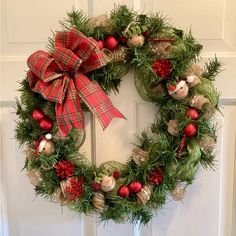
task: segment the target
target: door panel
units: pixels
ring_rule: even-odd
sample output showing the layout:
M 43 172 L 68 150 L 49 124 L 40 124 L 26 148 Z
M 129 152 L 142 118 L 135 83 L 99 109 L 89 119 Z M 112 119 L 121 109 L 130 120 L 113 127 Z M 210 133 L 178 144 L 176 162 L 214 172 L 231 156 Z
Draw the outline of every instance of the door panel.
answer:
M 114 0 L 110 1 L 100 0 L 41 1 L 36 3 L 28 0 L 15 1 L 11 0 L 1 0 L 1 27 L 2 31 L 1 40 L 1 85 L 0 89 L 1 153 L 0 163 L 1 179 L 0 191 L 1 209 L 1 223 L 0 228 L 1 236 L 46 236 L 54 234 L 60 236 L 73 235 L 96 236 L 117 235 L 152 236 L 162 235 L 169 236 L 193 236 L 197 235 L 210 236 L 231 236 L 236 235 L 236 169 L 235 154 L 236 132 L 236 94 L 235 90 L 236 66 L 236 19 L 235 8 L 236 2 L 232 0 L 189 1 L 185 0 L 172 1 L 136 0 Z M 215 120 L 218 124 L 217 164 L 214 172 L 200 168 L 197 174 L 195 183 L 187 189 L 185 199 L 181 202 L 169 201 L 147 226 L 143 227 L 136 225 L 110 223 L 106 225 L 96 223 L 94 216 L 79 216 L 52 202 L 48 202 L 40 197 L 35 198 L 33 187 L 25 175 L 25 171 L 21 172 L 24 161 L 23 150 L 18 148 L 18 144 L 14 138 L 15 116 L 13 106 L 15 97 L 19 95 L 16 90 L 18 83 L 25 75 L 27 56 L 34 51 L 45 48 L 47 38 L 50 34 L 50 29 L 58 30 L 58 23 L 73 6 L 77 9 L 86 11 L 90 15 L 104 14 L 122 1 L 141 13 L 162 11 L 176 26 L 186 29 L 192 26 L 193 33 L 204 46 L 202 56 L 205 61 L 216 53 L 223 64 L 224 69 L 215 84 L 222 93 L 221 100 L 223 116 L 218 113 Z M 90 114 L 86 114 L 86 132 L 87 138 L 82 150 L 90 160 L 98 165 L 109 160 L 125 161 L 131 153 L 135 136 L 150 125 L 154 116 L 154 112 L 152 104 L 142 101 L 134 87 L 133 74 L 124 76 L 119 95 L 111 94 L 110 98 L 114 104 L 125 116 L 127 120 L 114 119 L 109 127 L 104 131 Z

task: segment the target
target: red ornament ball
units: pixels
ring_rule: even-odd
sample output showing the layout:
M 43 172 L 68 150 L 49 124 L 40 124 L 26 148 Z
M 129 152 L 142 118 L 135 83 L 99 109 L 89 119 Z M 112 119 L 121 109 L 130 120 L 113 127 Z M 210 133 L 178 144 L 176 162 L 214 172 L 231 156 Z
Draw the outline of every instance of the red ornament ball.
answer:
M 33 120 L 40 121 L 42 118 L 43 120 L 44 115 L 43 111 L 40 110 L 40 109 L 36 109 L 32 112 L 32 116 Z
M 125 198 L 129 196 L 130 192 L 129 188 L 126 186 L 121 186 L 118 190 L 118 195 L 121 197 Z
M 59 161 L 55 166 L 56 175 L 61 178 L 64 179 L 72 176 L 74 172 L 74 166 L 70 161 L 66 160 L 61 160 L 63 161 Z
M 196 135 L 197 131 L 197 129 L 195 125 L 191 123 L 189 124 L 186 126 L 185 125 L 184 131 L 184 135 L 188 136 L 189 137 L 194 137 L 192 136 Z
M 152 67 L 156 74 L 160 77 L 164 78 L 168 78 L 170 75 L 172 71 L 172 64 L 170 60 L 166 59 L 160 59 L 156 61 L 152 64 Z
M 104 48 L 104 44 L 102 40 L 98 40 L 98 42 L 97 40 L 98 46 L 100 50 Z
M 193 108 L 189 108 L 186 113 L 186 117 L 188 117 L 193 120 L 197 120 L 199 118 L 199 114 L 197 110 Z
M 110 50 L 114 49 L 118 44 L 118 40 L 112 36 L 108 36 L 105 41 L 104 43 L 106 48 Z
M 134 182 L 130 183 L 129 188 L 131 191 L 136 193 L 140 191 L 142 188 L 142 184 L 138 181 L 132 181 Z
M 157 168 L 153 170 L 152 170 L 149 175 L 148 178 L 151 184 L 156 185 L 158 185 L 162 183 L 164 179 L 163 173 L 161 169 Z
M 41 119 L 39 124 L 41 129 L 46 130 L 46 131 L 51 129 L 53 127 L 53 123 L 50 119 L 46 118 L 42 118 L 44 119 Z
M 96 191 L 100 190 L 101 188 L 101 183 L 93 182 L 92 184 L 92 188 Z

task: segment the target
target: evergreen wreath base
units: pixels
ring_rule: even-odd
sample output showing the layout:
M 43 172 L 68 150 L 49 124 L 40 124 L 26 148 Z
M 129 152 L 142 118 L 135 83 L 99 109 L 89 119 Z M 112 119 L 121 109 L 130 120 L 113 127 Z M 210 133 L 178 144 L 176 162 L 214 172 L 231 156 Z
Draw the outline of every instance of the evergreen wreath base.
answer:
M 56 102 L 45 99 L 40 92 L 34 92 L 27 78 L 22 81 L 20 87 L 21 96 L 17 103 L 16 112 L 18 116 L 16 131 L 16 137 L 20 144 L 26 146 L 26 159 L 24 168 L 35 187 L 36 194 L 57 202 L 78 213 L 92 214 L 96 213 L 100 221 L 112 220 L 119 222 L 126 220 L 132 223 L 140 222 L 147 225 L 155 211 L 163 207 L 167 199 L 181 200 L 184 196 L 185 187 L 193 182 L 196 172 L 201 164 L 204 168 L 214 168 L 214 156 L 213 149 L 216 139 L 216 130 L 210 119 L 218 108 L 219 94 L 212 83 L 220 70 L 220 64 L 217 58 L 212 59 L 201 69 L 197 64 L 202 47 L 194 38 L 190 32 L 186 33 L 174 27 L 159 14 L 146 15 L 140 14 L 128 9 L 124 4 L 112 10 L 109 18 L 105 16 L 89 18 L 82 12 L 73 10 L 61 24 L 65 33 L 74 29 L 87 37 L 92 38 L 109 62 L 99 68 L 86 72 L 86 76 L 93 82 L 98 84 L 107 95 L 113 91 L 118 92 L 122 78 L 129 70 L 134 73 L 135 86 L 141 97 L 155 105 L 156 115 L 152 125 L 139 135 L 128 160 L 124 163 L 109 161 L 97 167 L 89 162 L 84 154 L 80 153 L 80 148 L 84 141 L 85 137 L 84 129 L 73 129 L 64 137 L 60 134 L 55 111 Z M 50 56 L 55 52 L 55 34 L 49 41 L 48 47 Z M 81 102 L 81 107 L 85 112 L 91 108 Z M 73 76 L 74 71 L 68 71 L 69 76 Z

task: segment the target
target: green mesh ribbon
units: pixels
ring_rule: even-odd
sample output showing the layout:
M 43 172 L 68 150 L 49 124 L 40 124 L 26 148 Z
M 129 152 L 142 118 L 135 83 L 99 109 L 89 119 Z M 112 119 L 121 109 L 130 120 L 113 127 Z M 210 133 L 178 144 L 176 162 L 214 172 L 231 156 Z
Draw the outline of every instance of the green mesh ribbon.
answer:
M 203 78 L 201 78 L 201 83 L 197 85 L 193 88 L 195 94 L 201 94 L 208 98 L 212 106 L 215 107 L 218 103 L 219 94 L 214 86 L 213 82 L 207 79 Z

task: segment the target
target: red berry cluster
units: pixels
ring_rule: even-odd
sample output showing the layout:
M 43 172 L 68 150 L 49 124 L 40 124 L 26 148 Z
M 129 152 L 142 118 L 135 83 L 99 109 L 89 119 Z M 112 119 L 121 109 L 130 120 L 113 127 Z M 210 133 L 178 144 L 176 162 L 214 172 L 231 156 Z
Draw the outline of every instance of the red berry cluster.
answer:
M 157 169 L 152 170 L 149 175 L 148 178 L 151 184 L 156 185 L 158 185 L 162 183 L 164 179 L 163 171 L 159 168 L 155 168 Z
M 69 179 L 69 183 L 66 187 L 65 189 L 65 193 L 68 195 L 68 199 L 72 200 L 76 200 L 75 199 L 83 194 L 83 179 L 82 177 L 78 178 L 77 177 L 73 177 Z
M 39 109 L 35 109 L 32 113 L 32 119 L 39 122 L 39 124 L 40 128 L 46 131 L 50 130 L 53 126 L 53 123 L 49 118 L 45 117 L 44 112 Z
M 63 161 L 59 161 L 55 166 L 56 175 L 63 179 L 67 178 L 72 176 L 74 172 L 74 166 L 70 161 L 66 160 L 61 160 Z
M 172 69 L 172 64 L 170 60 L 166 59 L 160 59 L 156 61 L 152 64 L 153 71 L 154 70 L 157 75 L 158 76 L 162 78 L 167 78 L 171 75 Z

